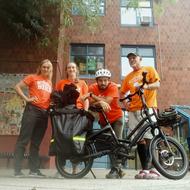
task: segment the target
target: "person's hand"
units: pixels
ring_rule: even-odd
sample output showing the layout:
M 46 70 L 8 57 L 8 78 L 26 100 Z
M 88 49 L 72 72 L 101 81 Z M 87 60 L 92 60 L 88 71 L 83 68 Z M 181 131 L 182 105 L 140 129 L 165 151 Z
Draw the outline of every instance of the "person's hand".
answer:
M 90 93 L 88 93 L 80 97 L 80 100 L 84 102 L 86 99 L 90 97 Z
M 38 100 L 38 99 L 35 95 L 34 97 L 30 97 L 26 99 L 26 102 L 37 102 Z
M 127 100 L 123 101 L 123 104 L 126 110 L 129 110 L 130 105 L 130 101 L 125 101 Z
M 148 90 L 150 89 L 149 85 L 146 83 L 143 85 L 143 89 Z
M 112 109 L 111 108 L 109 104 L 103 101 L 99 101 L 100 106 L 102 107 L 103 111 L 108 112 Z

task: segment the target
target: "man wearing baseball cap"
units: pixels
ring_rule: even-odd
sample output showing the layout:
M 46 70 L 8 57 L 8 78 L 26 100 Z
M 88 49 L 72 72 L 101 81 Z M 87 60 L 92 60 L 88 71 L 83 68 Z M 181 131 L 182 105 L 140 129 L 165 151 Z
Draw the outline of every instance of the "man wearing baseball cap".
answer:
M 136 53 L 132 52 L 127 55 L 127 56 L 130 66 L 133 70 L 133 71 L 128 74 L 123 81 L 120 91 L 121 98 L 125 97 L 126 93 L 130 92 L 131 94 L 135 93 L 137 89 L 142 83 L 143 76 L 142 75 L 143 72 L 147 72 L 146 78 L 147 84 L 143 85 L 144 90 L 144 94 L 146 102 L 147 105 L 150 110 L 157 108 L 157 89 L 159 88 L 160 84 L 160 78 L 157 72 L 153 67 L 147 66 L 146 67 L 141 65 L 141 62 L 142 58 Z M 139 156 L 142 168 L 142 170 L 134 177 L 137 179 L 155 179 L 159 178 L 159 174 L 157 174 L 154 170 L 150 170 L 150 161 L 148 149 L 149 144 L 151 139 L 152 139 L 152 135 L 150 131 L 147 131 L 144 135 L 142 139 L 138 142 L 137 149 Z M 137 95 L 135 95 L 130 102 L 124 101 L 123 103 L 125 107 L 128 112 L 129 122 L 129 128 L 128 132 L 130 133 L 137 125 L 142 118 L 141 113 L 142 105 L 141 98 Z

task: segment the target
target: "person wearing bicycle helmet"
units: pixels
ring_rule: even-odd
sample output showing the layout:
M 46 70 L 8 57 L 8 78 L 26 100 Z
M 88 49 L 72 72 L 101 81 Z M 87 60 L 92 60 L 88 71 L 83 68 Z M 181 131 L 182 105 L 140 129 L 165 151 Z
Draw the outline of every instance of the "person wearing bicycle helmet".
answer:
M 142 57 L 135 53 L 129 53 L 127 56 L 130 65 L 133 70 L 133 71 L 128 74 L 123 81 L 120 91 L 121 98 L 124 98 L 126 94 L 130 92 L 131 94 L 135 93 L 136 89 L 142 84 L 142 78 L 143 78 L 142 74 L 143 72 L 147 72 L 146 79 L 147 83 L 143 86 L 144 90 L 144 94 L 147 105 L 149 109 L 156 108 L 157 108 L 157 97 L 156 99 L 157 91 L 158 87 L 159 89 L 160 83 L 160 78 L 157 72 L 153 67 L 147 66 L 141 66 L 141 63 Z M 142 168 L 142 170 L 134 177 L 137 179 L 154 179 L 159 177 L 159 173 L 158 175 L 154 170 L 150 170 L 150 161 L 148 149 L 149 143 L 152 136 L 151 132 L 147 131 L 144 136 L 142 140 L 138 142 L 137 149 L 139 156 Z M 124 101 L 124 105 L 128 112 L 129 122 L 128 121 L 129 128 L 128 132 L 132 131 L 137 124 L 138 124 L 142 117 L 141 115 L 142 103 L 140 97 L 137 95 L 135 95 L 130 102 Z
M 112 127 L 115 132 L 115 133 L 118 138 L 122 138 L 123 124 L 123 113 L 121 107 L 120 107 L 118 102 L 119 98 L 119 93 L 118 88 L 116 83 L 110 81 L 111 76 L 111 72 L 107 69 L 100 69 L 95 72 L 96 83 L 93 84 L 89 86 L 89 92 L 86 96 L 85 98 L 89 98 L 90 102 L 90 104 L 101 106 L 105 112 L 106 116 Z M 121 178 L 124 176 L 124 172 L 121 169 L 121 164 L 118 164 L 118 159 L 117 159 L 112 156 L 110 156 L 111 166 L 111 170 L 106 176 L 106 178 Z M 99 114 L 99 123 L 101 127 L 105 127 L 106 124 L 101 114 Z

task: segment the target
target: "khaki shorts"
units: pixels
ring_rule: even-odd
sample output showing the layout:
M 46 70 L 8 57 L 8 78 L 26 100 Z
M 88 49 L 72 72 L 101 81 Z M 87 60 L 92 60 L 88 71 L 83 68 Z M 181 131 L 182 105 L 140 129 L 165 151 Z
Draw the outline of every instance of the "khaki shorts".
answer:
M 129 119 L 128 124 L 129 128 L 128 129 L 128 133 L 127 131 L 128 135 L 131 133 L 131 132 L 137 125 L 142 119 L 141 112 L 139 109 L 138 111 L 132 112 L 128 112 L 128 117 Z M 152 139 L 153 136 L 152 135 L 151 130 L 149 130 L 144 134 L 143 138 L 146 139 Z M 153 116 L 150 118 L 154 121 L 156 121 L 156 120 L 155 116 Z M 153 113 L 153 109 L 151 108 L 149 108 L 149 112 L 152 113 Z M 133 139 L 136 133 L 132 136 L 132 140 Z M 144 124 L 146 124 L 145 122 Z

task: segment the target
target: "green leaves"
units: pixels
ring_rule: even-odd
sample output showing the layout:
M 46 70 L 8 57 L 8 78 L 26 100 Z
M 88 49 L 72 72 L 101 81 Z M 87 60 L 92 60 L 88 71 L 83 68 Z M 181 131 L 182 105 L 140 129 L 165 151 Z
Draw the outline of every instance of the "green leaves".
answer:
M 47 24 L 44 18 L 42 13 L 42 9 L 44 6 L 43 2 L 46 2 L 43 0 L 14 0 L 8 1 L 4 0 L 0 0 L 0 21 L 19 39 L 25 40 L 26 41 L 37 40 L 46 36 L 46 30 Z
M 167 7 L 167 6 L 177 3 L 178 0 L 156 0 L 152 1 L 155 3 L 153 5 L 154 9 L 154 13 L 156 17 L 159 17 L 163 15 L 165 11 L 165 10 Z
M 58 10 L 61 16 L 61 26 L 66 27 L 72 26 L 74 24 L 72 12 L 73 8 L 77 9 L 79 14 L 78 15 L 84 18 L 85 23 L 91 30 L 95 30 L 99 20 L 98 16 L 98 12 L 100 0 L 9 0 L 11 1 L 4 0 L 0 0 L 0 22 L 3 23 L 6 28 L 16 37 L 20 40 L 27 42 L 33 42 L 34 40 L 47 47 L 51 40 L 51 26 L 54 23 L 50 23 L 45 16 L 47 15 L 46 10 L 50 9 L 54 11 Z

